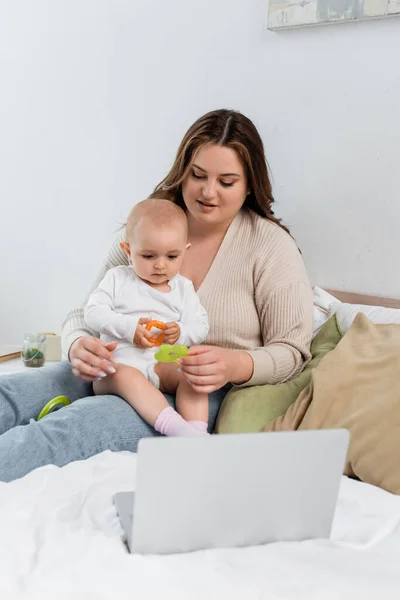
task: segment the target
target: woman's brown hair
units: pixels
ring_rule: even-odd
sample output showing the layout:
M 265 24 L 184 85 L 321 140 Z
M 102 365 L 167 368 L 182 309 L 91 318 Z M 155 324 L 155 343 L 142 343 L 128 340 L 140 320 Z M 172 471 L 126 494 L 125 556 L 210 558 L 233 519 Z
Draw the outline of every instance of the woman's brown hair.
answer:
M 178 149 L 175 161 L 169 173 L 156 187 L 150 198 L 160 198 L 169 199 L 185 209 L 182 193 L 182 185 L 194 157 L 200 147 L 208 143 L 229 147 L 235 150 L 245 166 L 248 184 L 250 192 L 245 199 L 244 206 L 261 216 L 273 221 L 289 233 L 288 228 L 282 224 L 280 219 L 275 217 L 273 209 L 274 199 L 262 140 L 255 126 L 250 119 L 239 112 L 225 109 L 221 109 L 207 113 L 196 121 L 189 129 L 185 135 Z

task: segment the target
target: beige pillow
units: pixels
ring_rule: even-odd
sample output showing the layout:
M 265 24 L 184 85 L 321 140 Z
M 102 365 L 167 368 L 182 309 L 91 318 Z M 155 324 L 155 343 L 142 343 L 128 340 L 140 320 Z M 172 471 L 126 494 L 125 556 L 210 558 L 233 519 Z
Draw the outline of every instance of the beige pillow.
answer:
M 285 414 L 265 426 L 264 431 L 342 428 L 350 430 L 350 444 L 344 474 L 358 477 L 363 481 L 383 488 L 396 494 L 400 493 L 400 324 L 377 325 L 372 323 L 360 312 L 349 330 L 333 351 L 326 355 L 313 372 L 311 382 Z

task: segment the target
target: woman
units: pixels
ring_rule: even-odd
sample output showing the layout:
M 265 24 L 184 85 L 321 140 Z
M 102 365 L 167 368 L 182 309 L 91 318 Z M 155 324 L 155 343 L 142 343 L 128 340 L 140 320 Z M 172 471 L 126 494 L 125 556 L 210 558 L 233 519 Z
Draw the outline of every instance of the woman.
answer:
M 194 123 L 183 138 L 171 171 L 155 190 L 151 197 L 168 199 L 179 204 L 188 216 L 190 250 L 186 256 L 181 273 L 192 281 L 209 316 L 210 330 L 205 346 L 191 348 L 190 355 L 182 360 L 182 373 L 195 389 L 210 394 L 210 411 L 209 428 L 213 429 L 221 402 L 231 384 L 245 386 L 280 383 L 297 375 L 310 358 L 309 348 L 312 332 L 312 293 L 301 256 L 288 231 L 274 215 L 272 208 L 274 202 L 261 139 L 254 125 L 248 118 L 234 111 L 218 110 L 207 114 Z M 0 480 L 9 481 L 45 464 L 62 465 L 91 456 L 107 449 L 135 451 L 139 438 L 157 435 L 123 400 L 115 396 L 93 396 L 92 382 L 103 373 L 110 372 L 114 344 L 104 344 L 86 328 L 81 308 L 71 311 L 63 325 L 63 348 L 70 361 L 37 371 L 0 378 Z M 123 232 L 111 249 L 103 267 L 90 291 L 95 288 L 109 268 L 127 263 L 127 258 L 120 248 Z M 60 394 L 68 395 L 72 404 L 38 422 L 32 420 L 48 400 Z

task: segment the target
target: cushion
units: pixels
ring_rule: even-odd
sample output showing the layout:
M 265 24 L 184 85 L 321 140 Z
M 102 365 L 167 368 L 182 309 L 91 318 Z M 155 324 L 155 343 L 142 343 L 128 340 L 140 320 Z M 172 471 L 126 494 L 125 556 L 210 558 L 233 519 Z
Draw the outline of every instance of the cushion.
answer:
M 313 329 L 313 338 L 315 337 L 319 330 L 329 319 L 335 313 L 337 308 L 341 303 L 340 301 L 325 290 L 314 285 L 313 290 L 314 318 Z
M 257 432 L 268 422 L 283 414 L 296 399 L 301 391 L 308 385 L 311 379 L 311 372 L 317 365 L 325 354 L 334 348 L 341 337 L 337 324 L 335 315 L 323 325 L 311 345 L 312 359 L 300 375 L 288 382 L 280 384 L 257 386 L 245 388 L 235 387 L 226 396 L 221 407 L 218 418 L 216 428 L 216 433 L 228 433 Z
M 344 473 L 400 495 L 400 434 L 400 324 L 373 324 L 363 313 L 359 313 L 350 328 L 333 351 L 324 357 L 312 374 L 312 381 L 286 413 L 264 427 L 264 431 L 278 431 L 312 429 L 344 428 L 350 431 L 350 443 Z
M 339 329 L 342 335 L 343 336 L 350 328 L 357 314 L 361 312 L 372 322 L 376 324 L 400 324 L 400 309 L 389 308 L 378 306 L 356 305 L 355 304 L 341 303 L 335 307 L 335 312 Z
M 371 322 L 378 324 L 386 324 L 393 323 L 400 324 L 400 309 L 388 308 L 381 306 L 359 305 L 347 303 L 343 303 L 323 289 L 316 286 L 313 288 L 314 306 L 314 325 L 313 330 L 315 335 L 323 324 L 334 314 L 336 314 L 338 327 L 342 336 L 348 331 L 356 316 L 360 312 L 364 313 Z

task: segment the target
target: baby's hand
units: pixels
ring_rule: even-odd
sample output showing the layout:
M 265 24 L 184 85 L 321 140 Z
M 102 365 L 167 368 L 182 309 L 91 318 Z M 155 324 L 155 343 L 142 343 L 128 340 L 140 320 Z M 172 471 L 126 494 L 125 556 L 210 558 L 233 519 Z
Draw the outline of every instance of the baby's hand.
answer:
M 180 336 L 180 329 L 179 325 L 175 322 L 170 322 L 165 324 L 165 329 L 163 333 L 163 343 L 172 345 L 176 343 L 178 340 Z
M 151 348 L 155 345 L 148 340 L 152 337 L 150 331 L 146 330 L 145 325 L 152 319 L 146 318 L 141 318 L 138 323 L 133 340 L 133 344 L 139 347 L 144 348 Z

